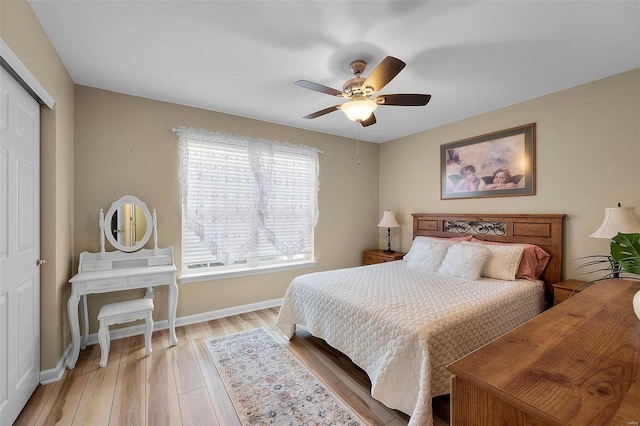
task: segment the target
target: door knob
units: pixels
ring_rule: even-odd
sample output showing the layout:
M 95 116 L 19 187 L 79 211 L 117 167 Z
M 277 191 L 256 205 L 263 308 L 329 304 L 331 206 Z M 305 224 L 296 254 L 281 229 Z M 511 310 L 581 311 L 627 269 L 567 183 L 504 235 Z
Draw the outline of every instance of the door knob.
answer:
M 47 262 L 43 259 L 37 259 L 36 262 L 36 266 L 40 266 L 45 264 Z

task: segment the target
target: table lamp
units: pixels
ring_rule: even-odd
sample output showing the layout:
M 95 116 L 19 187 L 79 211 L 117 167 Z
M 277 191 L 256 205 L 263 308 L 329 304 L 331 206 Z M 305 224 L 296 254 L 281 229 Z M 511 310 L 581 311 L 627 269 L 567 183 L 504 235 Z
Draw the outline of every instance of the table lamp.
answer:
M 629 234 L 630 233 L 640 233 L 640 226 L 637 222 L 635 216 L 635 207 L 621 207 L 620 203 L 618 203 L 618 207 L 612 208 L 605 208 L 605 216 L 601 226 L 589 237 L 611 239 L 619 233 Z M 613 278 L 619 278 L 620 266 L 615 262 Z
M 395 251 L 391 249 L 391 228 L 395 228 L 400 227 L 392 211 L 387 210 L 383 212 L 383 216 L 381 220 L 377 226 L 381 228 L 387 228 L 387 240 L 388 248 L 383 253 L 395 253 Z

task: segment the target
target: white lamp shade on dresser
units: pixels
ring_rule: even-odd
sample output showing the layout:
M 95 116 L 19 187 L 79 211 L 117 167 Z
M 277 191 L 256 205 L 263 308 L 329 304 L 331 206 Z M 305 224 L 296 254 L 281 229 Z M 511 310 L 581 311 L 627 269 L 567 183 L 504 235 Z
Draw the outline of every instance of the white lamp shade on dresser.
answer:
M 592 234 L 589 236 L 596 238 L 603 238 L 610 239 L 614 237 L 619 233 L 640 233 L 640 226 L 635 217 L 635 207 L 617 207 L 615 208 L 605 208 L 605 217 L 600 227 Z

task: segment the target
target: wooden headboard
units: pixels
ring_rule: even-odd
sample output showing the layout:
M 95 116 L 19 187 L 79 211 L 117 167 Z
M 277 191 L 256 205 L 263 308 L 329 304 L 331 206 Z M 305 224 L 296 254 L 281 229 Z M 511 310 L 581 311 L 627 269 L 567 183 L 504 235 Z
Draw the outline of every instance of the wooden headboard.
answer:
M 471 235 L 478 239 L 498 242 L 535 244 L 550 254 L 550 259 L 540 278 L 545 283 L 546 297 L 548 306 L 553 306 L 553 284 L 562 281 L 563 222 L 564 214 L 512 214 L 447 214 L 413 213 L 413 239 L 417 236 L 456 237 L 463 235 Z

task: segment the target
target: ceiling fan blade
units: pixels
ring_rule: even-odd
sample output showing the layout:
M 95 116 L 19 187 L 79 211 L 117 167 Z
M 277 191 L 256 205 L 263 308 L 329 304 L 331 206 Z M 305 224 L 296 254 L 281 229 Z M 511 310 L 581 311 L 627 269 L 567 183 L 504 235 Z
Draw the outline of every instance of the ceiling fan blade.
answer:
M 334 105 L 334 106 L 309 114 L 303 117 L 305 119 L 313 119 L 340 109 L 340 105 Z
M 402 61 L 394 57 L 387 56 L 371 73 L 367 78 L 361 87 L 369 87 L 373 89 L 373 92 L 377 92 L 385 86 L 407 65 Z
M 305 80 L 297 80 L 294 84 L 300 87 L 319 92 L 335 96 L 342 97 L 345 93 L 341 91 L 327 86 Z
M 422 106 L 427 104 L 431 100 L 431 95 L 427 94 L 389 94 L 387 95 L 380 95 L 375 98 L 375 102 L 380 105 L 414 106 Z
M 364 127 L 366 127 L 372 125 L 376 123 L 376 119 L 374 114 L 372 113 L 369 118 L 363 121 L 361 121 L 361 125 Z

